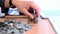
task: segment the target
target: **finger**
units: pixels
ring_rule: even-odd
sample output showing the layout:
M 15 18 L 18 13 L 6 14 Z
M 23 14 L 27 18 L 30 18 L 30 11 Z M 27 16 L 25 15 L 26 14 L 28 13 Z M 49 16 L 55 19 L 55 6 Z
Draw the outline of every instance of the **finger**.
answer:
M 23 13 L 28 16 L 32 19 L 35 17 L 30 13 L 24 8 L 25 9 L 21 9 L 22 13 Z
M 22 8 L 21 10 L 21 14 L 22 13 L 26 15 L 32 19 L 35 17 L 25 9 L 27 8 Z
M 37 18 L 40 14 L 40 8 L 35 4 L 37 3 L 31 2 L 30 5 L 36 12 L 36 14 Z
M 18 3 L 20 2 L 16 2 L 15 5 L 18 10 L 22 13 L 26 15 L 32 19 L 34 18 L 34 16 L 28 12 L 24 6 L 24 5 Z

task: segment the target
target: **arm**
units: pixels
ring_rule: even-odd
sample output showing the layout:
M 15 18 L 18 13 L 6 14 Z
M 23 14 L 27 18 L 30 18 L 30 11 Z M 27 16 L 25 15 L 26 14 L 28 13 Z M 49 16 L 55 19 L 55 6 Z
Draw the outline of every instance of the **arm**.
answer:
M 12 0 L 12 3 L 15 7 L 16 5 L 16 7 L 20 12 L 21 10 L 21 14 L 22 13 L 33 19 L 34 17 L 35 16 L 28 12 L 28 11 L 30 7 L 34 9 L 35 11 L 36 9 L 36 14 L 38 17 L 40 9 L 38 7 L 33 1 L 24 1 L 16 0 Z M 5 6 L 6 4 L 6 7 L 9 7 L 9 3 L 6 2 Z M 9 1 L 8 0 L 8 2 L 9 2 Z M 7 6 L 7 4 L 8 4 L 8 5 Z

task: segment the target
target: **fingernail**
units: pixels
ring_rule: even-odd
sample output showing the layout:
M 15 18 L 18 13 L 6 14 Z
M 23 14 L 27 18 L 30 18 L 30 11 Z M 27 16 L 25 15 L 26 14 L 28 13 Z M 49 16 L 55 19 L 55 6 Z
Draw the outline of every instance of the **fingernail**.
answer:
M 32 19 L 34 19 L 33 15 L 31 18 Z

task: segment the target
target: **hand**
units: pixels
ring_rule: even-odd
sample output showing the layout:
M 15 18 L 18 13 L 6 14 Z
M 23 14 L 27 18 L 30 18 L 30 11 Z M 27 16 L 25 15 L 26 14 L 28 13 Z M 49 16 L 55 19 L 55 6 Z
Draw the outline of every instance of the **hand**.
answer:
M 30 7 L 34 9 L 32 10 L 36 10 L 36 16 L 38 16 L 40 11 L 39 7 L 32 1 L 23 1 L 17 0 L 13 0 L 13 3 L 12 1 L 13 5 L 15 5 L 20 12 L 21 10 L 21 13 L 23 13 L 32 19 L 35 18 L 33 17 L 35 16 L 30 13 L 28 11 Z

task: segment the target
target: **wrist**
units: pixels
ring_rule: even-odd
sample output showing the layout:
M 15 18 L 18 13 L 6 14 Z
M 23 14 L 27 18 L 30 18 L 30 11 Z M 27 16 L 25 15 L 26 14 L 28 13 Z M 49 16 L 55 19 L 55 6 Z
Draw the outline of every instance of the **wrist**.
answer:
M 8 8 L 9 6 L 9 0 L 5 0 L 4 3 L 5 8 Z

